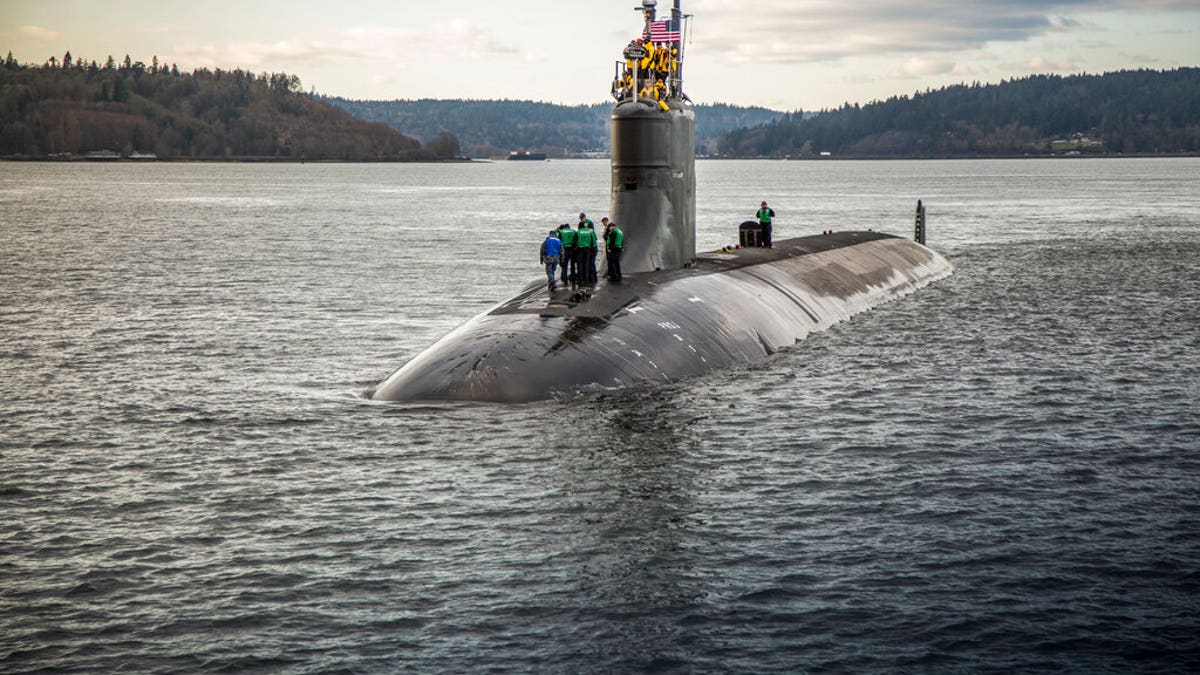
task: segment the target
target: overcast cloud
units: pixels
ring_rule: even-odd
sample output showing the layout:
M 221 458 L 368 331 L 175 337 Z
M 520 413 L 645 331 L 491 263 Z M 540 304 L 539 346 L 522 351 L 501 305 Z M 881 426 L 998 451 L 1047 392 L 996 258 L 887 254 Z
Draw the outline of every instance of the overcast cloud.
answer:
M 1051 2 L 1028 0 L 984 0 L 972 2 L 951 2 L 943 0 L 872 0 L 861 2 L 838 0 L 696 0 L 685 3 L 686 12 L 694 16 L 691 28 L 703 37 L 692 44 L 693 54 L 725 58 L 735 63 L 809 63 L 835 60 L 852 56 L 954 52 L 978 49 L 991 42 L 1019 42 L 1050 34 L 1089 30 L 1088 24 L 1076 17 L 1090 12 L 1135 11 L 1200 11 L 1200 0 L 1086 0 Z M 506 58 L 526 60 L 545 51 L 520 47 L 517 41 L 471 19 L 463 18 L 420 26 L 359 25 L 319 39 L 296 38 L 270 42 L 243 41 L 180 46 L 176 54 L 213 66 L 235 62 L 255 67 L 281 60 L 304 64 L 409 59 L 435 55 L 477 59 Z M 953 62 L 922 60 L 918 65 L 908 64 L 903 71 L 926 74 L 953 71 Z M 57 35 L 52 29 L 24 25 L 21 30 L 44 37 Z M 659 3 L 669 8 L 670 0 Z
M 234 68 L 295 74 L 322 93 L 358 98 L 513 98 L 591 104 L 606 98 L 613 65 L 626 41 L 636 35 L 640 26 L 631 0 L 463 0 L 441 3 L 412 0 L 263 0 L 127 1 L 99 6 L 86 0 L 0 0 L 0 48 L 11 48 L 19 60 L 41 62 L 65 52 L 102 61 L 108 54 L 149 62 L 152 55 L 183 68 Z M 1200 0 L 986 0 L 971 2 L 931 0 L 684 0 L 684 10 L 693 16 L 686 45 L 689 94 L 696 100 L 762 105 L 780 109 L 815 108 L 869 100 L 962 81 L 992 82 L 1036 72 L 1100 72 L 1122 68 L 1200 66 Z M 672 0 L 659 0 L 660 11 L 669 10 Z
M 696 52 L 720 54 L 742 63 L 764 59 L 780 63 L 812 62 L 875 54 L 972 50 L 991 42 L 1018 42 L 1054 33 L 1086 29 L 1086 24 L 1075 17 L 1094 11 L 1199 11 L 1199 0 L 1080 0 L 1073 2 L 1038 2 L 1031 0 L 984 0 L 972 2 L 949 2 L 942 0 L 879 0 L 857 3 L 823 0 L 764 0 L 752 3 L 729 0 L 697 0 L 690 4 L 696 30 L 703 30 L 704 40 L 696 45 Z

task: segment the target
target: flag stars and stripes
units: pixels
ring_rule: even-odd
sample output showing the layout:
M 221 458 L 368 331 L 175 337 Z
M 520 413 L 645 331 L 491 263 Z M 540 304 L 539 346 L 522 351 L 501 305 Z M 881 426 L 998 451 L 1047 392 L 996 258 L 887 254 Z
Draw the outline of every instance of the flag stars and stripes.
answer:
M 655 43 L 664 42 L 681 42 L 680 23 L 678 19 L 651 22 L 650 30 L 650 41 Z

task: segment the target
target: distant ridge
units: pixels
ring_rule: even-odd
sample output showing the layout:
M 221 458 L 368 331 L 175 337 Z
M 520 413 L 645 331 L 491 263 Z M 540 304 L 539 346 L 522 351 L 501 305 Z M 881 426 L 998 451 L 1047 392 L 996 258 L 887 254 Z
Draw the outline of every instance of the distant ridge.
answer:
M 1200 154 L 1200 68 L 1181 68 L 1166 71 L 1144 70 L 1121 71 L 1097 75 L 1037 75 L 993 85 L 957 85 L 863 105 L 849 104 L 805 119 L 793 114 L 752 128 L 730 131 L 721 138 L 717 148 L 722 155 L 733 157 L 974 157 L 983 156 Z
M 337 106 L 364 120 L 382 122 L 403 133 L 428 142 L 441 133 L 450 133 L 458 139 L 467 153 L 473 156 L 507 155 L 509 151 L 517 149 L 535 149 L 553 157 L 608 150 L 610 140 L 608 127 L 612 102 L 570 106 L 541 102 L 506 100 L 423 99 L 379 101 L 355 100 L 333 97 L 319 97 L 323 101 Z M 702 153 L 715 151 L 717 139 L 728 130 L 771 122 L 779 119 L 784 113 L 758 107 L 745 107 L 722 104 L 697 104 L 697 146 Z
M 153 60 L 150 66 L 126 57 L 120 65 L 110 56 L 105 65 L 73 59 L 69 52 L 40 66 L 18 64 L 10 52 L 0 67 L 0 158 L 81 158 L 88 153 L 108 151 L 125 158 L 198 159 L 404 161 L 436 158 L 436 153 L 422 148 L 420 143 L 382 124 L 364 122 L 339 109 L 301 93 L 299 78 L 282 73 L 257 75 L 241 70 L 200 69 L 187 73 Z
M 608 151 L 610 103 L 568 106 L 540 102 L 497 100 L 431 100 L 357 101 L 302 93 L 298 77 L 285 74 L 255 74 L 242 70 L 199 69 L 186 73 L 166 64 L 108 60 L 103 66 L 67 55 L 36 66 L 17 63 L 10 54 L 0 65 L 0 157 L 19 159 L 76 158 L 106 150 L 124 158 L 267 160 L 413 161 L 502 155 L 518 149 L 546 153 L 549 157 L 594 156 Z M 762 108 L 715 104 L 697 105 L 697 153 L 730 157 L 937 158 L 1072 155 L 1200 155 L 1200 67 L 1163 70 L 1133 70 L 1094 75 L 1040 75 L 994 84 L 964 84 L 825 111 L 783 113 Z

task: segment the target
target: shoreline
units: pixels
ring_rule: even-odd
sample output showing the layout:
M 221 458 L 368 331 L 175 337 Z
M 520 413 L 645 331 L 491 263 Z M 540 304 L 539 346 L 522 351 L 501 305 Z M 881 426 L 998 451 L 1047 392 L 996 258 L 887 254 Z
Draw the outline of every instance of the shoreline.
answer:
M 0 157 L 0 161 L 13 162 L 61 163 L 80 164 L 144 164 L 167 163 L 249 163 L 272 164 L 432 164 L 459 163 L 484 163 L 490 160 L 466 158 L 459 158 L 439 160 L 367 159 L 350 160 L 338 159 L 305 159 L 262 157 L 245 157 L 177 158 L 155 158 L 157 159 L 119 157 L 115 158 L 90 158 L 82 156 L 63 157 L 31 156 L 10 156 Z
M 147 164 L 164 163 L 168 164 L 211 163 L 242 164 L 466 164 L 507 163 L 503 161 L 484 158 L 459 158 L 439 160 L 418 160 L 384 159 L 367 160 L 268 158 L 260 157 L 147 159 L 143 158 L 114 158 L 94 159 L 81 156 L 65 158 L 56 157 L 0 156 L 0 162 L 27 163 L 112 164 Z M 1189 158 L 1200 157 L 1200 152 L 1183 153 L 1090 154 L 1078 155 L 972 155 L 950 156 L 849 156 L 827 157 L 762 157 L 698 156 L 697 160 L 725 161 L 810 162 L 879 161 L 939 161 L 962 160 L 1053 160 Z M 555 157 L 543 161 L 585 161 L 609 158 Z

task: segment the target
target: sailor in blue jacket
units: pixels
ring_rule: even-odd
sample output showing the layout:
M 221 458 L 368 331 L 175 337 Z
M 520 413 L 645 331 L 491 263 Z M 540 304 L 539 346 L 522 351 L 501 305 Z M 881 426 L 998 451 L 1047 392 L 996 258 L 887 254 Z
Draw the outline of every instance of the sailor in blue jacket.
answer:
M 556 290 L 556 272 L 559 261 L 562 254 L 562 244 L 558 236 L 557 230 L 552 229 L 542 244 L 540 251 L 540 262 L 544 265 L 548 279 L 550 291 Z

